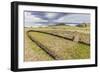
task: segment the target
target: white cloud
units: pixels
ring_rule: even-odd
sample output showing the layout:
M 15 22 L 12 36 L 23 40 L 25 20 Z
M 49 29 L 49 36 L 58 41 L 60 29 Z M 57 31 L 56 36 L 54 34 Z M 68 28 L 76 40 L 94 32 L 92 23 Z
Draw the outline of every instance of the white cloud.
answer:
M 25 12 L 25 22 L 47 22 L 47 20 L 44 20 L 40 18 L 33 15 L 32 16 L 30 12 Z
M 46 17 L 51 19 L 54 18 L 59 14 L 56 13 L 45 13 L 45 15 Z
M 66 15 L 62 17 L 55 21 L 60 22 L 73 23 L 82 23 L 86 22 L 89 23 L 90 21 L 90 15 L 88 14 L 69 14 L 71 15 Z

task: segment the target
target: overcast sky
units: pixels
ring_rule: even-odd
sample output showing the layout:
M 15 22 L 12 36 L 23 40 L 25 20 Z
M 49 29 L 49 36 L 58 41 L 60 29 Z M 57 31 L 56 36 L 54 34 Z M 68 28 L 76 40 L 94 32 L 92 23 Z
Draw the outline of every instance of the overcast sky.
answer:
M 74 25 L 82 23 L 90 23 L 90 14 L 84 14 L 76 13 L 78 14 L 74 13 L 61 13 L 49 12 L 45 12 L 31 11 L 26 11 L 25 10 L 24 15 L 25 19 L 24 17 L 25 21 L 24 19 L 25 26 L 36 26 L 47 25 L 59 23 L 67 23 L 65 24 L 69 23 L 68 24 L 70 23 Z

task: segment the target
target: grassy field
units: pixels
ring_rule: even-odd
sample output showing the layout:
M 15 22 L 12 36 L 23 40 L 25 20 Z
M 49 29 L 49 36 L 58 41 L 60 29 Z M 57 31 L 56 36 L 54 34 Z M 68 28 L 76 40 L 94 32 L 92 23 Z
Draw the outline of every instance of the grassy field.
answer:
M 24 34 L 25 37 L 24 42 L 25 46 L 23 47 L 25 48 L 24 53 L 25 51 L 24 56 L 24 61 L 43 61 L 48 60 L 52 60 L 54 59 L 47 54 L 39 47 L 33 42 L 31 41 L 33 40 L 30 40 L 26 33 L 28 30 L 29 29 L 25 29 Z
M 72 39 L 78 35 L 79 37 L 78 36 L 79 41 L 87 43 L 90 43 L 90 35 L 89 31 L 90 33 L 90 29 L 89 27 L 83 28 L 84 27 L 79 27 L 65 26 L 67 27 L 63 26 L 57 26 L 53 27 L 41 27 L 35 28 L 27 27 L 29 28 L 24 28 L 25 30 L 25 55 L 24 60 L 27 61 L 39 61 L 54 60 L 51 56 L 50 56 L 44 51 L 34 42 L 30 39 L 29 38 L 26 33 L 27 31 L 32 30 L 36 30 L 50 33 L 58 35 Z M 50 52 L 57 60 L 78 59 L 85 59 L 90 58 L 90 45 L 88 45 L 77 42 L 65 39 L 55 36 L 47 34 L 36 32 L 29 32 L 29 34 L 31 37 L 32 38 L 36 40 L 44 46 L 48 47 L 47 48 Z

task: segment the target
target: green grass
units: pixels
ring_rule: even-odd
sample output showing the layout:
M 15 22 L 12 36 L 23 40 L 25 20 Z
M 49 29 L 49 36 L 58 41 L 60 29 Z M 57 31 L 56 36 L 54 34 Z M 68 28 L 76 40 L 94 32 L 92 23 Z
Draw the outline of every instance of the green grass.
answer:
M 25 48 L 24 61 L 40 61 L 53 60 L 53 58 L 51 57 L 46 53 L 39 47 L 33 42 L 32 42 L 26 34 L 26 30 L 25 32 L 25 40 L 24 45 L 25 43 Z
M 82 44 L 68 40 L 66 40 L 59 38 L 49 35 L 35 32 L 31 32 L 33 33 L 30 33 L 30 35 L 41 43 L 49 49 L 49 51 L 53 53 L 53 55 L 57 57 L 57 59 L 61 60 L 74 59 L 85 59 L 90 58 L 90 46 L 88 45 Z M 55 60 L 46 53 L 31 40 L 29 38 L 26 34 L 27 31 L 32 30 L 36 30 L 41 31 L 48 32 L 56 34 L 67 37 L 72 38 L 71 36 L 74 34 L 69 32 L 75 32 L 77 31 L 81 36 L 80 35 L 81 39 L 79 40 L 83 41 L 87 41 L 87 39 L 90 39 L 90 36 L 86 34 L 90 34 L 90 27 L 83 27 L 85 28 L 80 27 L 66 26 L 57 26 L 55 27 L 49 27 L 33 28 L 24 28 L 25 30 L 25 51 L 24 60 L 27 61 L 42 61 Z M 68 32 L 70 34 L 72 35 L 70 36 L 68 36 L 64 35 Z
M 46 27 L 36 28 L 32 28 L 32 30 L 36 30 L 50 33 L 58 35 L 71 39 L 73 39 L 73 35 L 75 37 L 77 34 L 79 37 L 79 41 L 87 44 L 90 44 L 90 28 L 88 27 L 81 27 L 67 26 L 55 26 L 55 29 L 53 29 L 54 26 L 50 27 Z
M 49 51 L 51 51 L 52 54 L 56 57 L 58 57 L 56 58 L 61 60 L 72 59 L 85 59 L 90 57 L 90 51 L 89 53 L 90 47 L 87 45 L 86 45 L 74 42 L 69 40 L 64 40 L 66 39 L 59 38 L 55 36 L 50 35 L 37 32 L 30 32 L 30 36 L 35 39 L 41 43 L 45 46 L 46 46 Z
M 77 44 L 73 47 L 74 51 L 73 56 L 74 59 L 82 59 L 80 58 L 85 59 L 90 58 L 90 46 L 83 44 L 79 44 L 81 43 Z
M 65 30 L 70 31 L 68 30 L 72 31 L 76 31 L 85 33 L 89 33 L 90 31 L 90 27 L 81 27 L 69 26 L 51 26 L 47 27 L 43 27 L 33 28 L 31 29 L 40 30 L 50 30 L 54 29 L 55 30 L 60 30 L 58 29 L 62 30 Z

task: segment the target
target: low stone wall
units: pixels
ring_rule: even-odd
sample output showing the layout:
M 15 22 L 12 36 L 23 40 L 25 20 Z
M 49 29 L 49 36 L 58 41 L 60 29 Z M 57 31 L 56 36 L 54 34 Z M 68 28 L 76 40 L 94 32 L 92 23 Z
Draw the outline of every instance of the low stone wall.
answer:
M 59 31 L 55 30 L 56 31 L 52 30 L 48 31 L 49 30 L 40 30 L 42 31 L 38 30 L 40 31 L 36 30 L 29 30 L 32 31 L 37 31 L 43 33 L 54 35 L 60 37 L 71 40 L 75 42 L 78 42 L 83 43 L 89 45 L 90 45 L 90 34 L 89 33 L 85 33 L 74 31 L 65 31 L 67 30 L 63 31 L 61 31 L 57 30 Z

